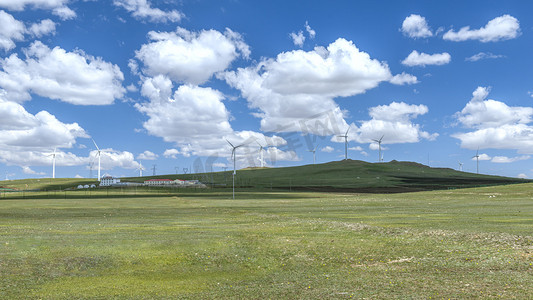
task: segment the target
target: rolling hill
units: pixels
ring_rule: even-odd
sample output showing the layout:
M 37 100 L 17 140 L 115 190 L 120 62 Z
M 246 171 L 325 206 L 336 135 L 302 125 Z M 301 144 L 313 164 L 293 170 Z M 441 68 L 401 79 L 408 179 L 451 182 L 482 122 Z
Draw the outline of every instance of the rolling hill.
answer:
M 278 168 L 258 168 L 237 170 L 237 174 L 235 178 L 237 187 L 302 190 L 383 193 L 389 193 L 473 187 L 530 182 L 530 180 L 462 172 L 447 168 L 432 168 L 418 163 L 393 161 L 385 163 L 371 163 L 355 160 L 338 161 L 321 164 Z M 191 179 L 196 179 L 215 187 L 232 186 L 232 171 L 199 174 L 177 174 L 145 177 L 141 178 L 137 177 L 126 178 L 122 181 L 141 181 L 148 178 Z

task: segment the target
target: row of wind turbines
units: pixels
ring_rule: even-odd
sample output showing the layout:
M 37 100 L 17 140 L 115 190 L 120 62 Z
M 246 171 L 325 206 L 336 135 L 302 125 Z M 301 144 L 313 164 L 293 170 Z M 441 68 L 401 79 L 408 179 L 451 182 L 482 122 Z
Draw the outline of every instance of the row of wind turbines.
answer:
M 231 158 L 233 161 L 233 187 L 234 183 L 236 171 L 236 149 L 246 145 L 246 143 L 240 144 L 236 146 L 226 139 L 227 143 L 231 146 L 232 150 L 231 154 Z M 102 180 L 101 179 L 101 154 L 106 150 L 101 150 L 92 138 L 92 141 L 97 151 L 96 155 L 98 158 L 98 181 Z M 379 139 L 371 139 L 378 144 L 378 162 L 383 162 L 382 150 L 381 146 L 384 136 L 383 134 Z M 52 178 L 55 178 L 55 168 L 56 164 L 57 148 L 54 148 L 54 152 L 45 156 L 52 157 Z M 348 128 L 344 135 L 338 135 L 337 137 L 344 138 L 345 146 L 345 160 L 349 159 L 348 158 L 348 133 L 350 128 Z M 259 147 L 260 156 L 259 158 L 262 169 L 265 165 L 264 154 L 264 150 L 265 146 L 256 141 Z M 475 156 L 471 157 L 476 159 L 476 171 L 479 175 L 479 147 Z M 313 150 L 306 150 L 313 153 L 313 164 L 316 164 L 316 151 L 319 145 L 318 143 Z M 137 169 L 139 172 L 139 176 L 142 177 L 142 173 L 145 169 L 141 162 Z M 458 160 L 459 166 L 459 171 L 463 171 L 463 163 Z

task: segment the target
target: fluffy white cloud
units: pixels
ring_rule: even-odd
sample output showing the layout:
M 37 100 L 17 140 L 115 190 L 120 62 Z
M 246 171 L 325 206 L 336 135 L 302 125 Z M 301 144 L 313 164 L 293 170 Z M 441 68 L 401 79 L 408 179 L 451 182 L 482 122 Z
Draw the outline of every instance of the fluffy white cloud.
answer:
M 140 153 L 137 157 L 137 159 L 142 160 L 156 160 L 158 156 L 158 155 L 148 150 L 147 150 L 142 153 Z
M 305 26 L 305 28 L 310 38 L 313 39 L 316 35 L 316 31 L 312 29 L 308 23 L 308 21 L 306 21 Z
M 382 144 L 407 143 L 412 143 L 417 142 L 421 139 L 433 140 L 439 137 L 437 133 L 431 134 L 421 129 L 419 124 L 414 124 L 412 120 L 419 116 L 428 113 L 428 108 L 424 105 L 410 105 L 403 102 L 392 102 L 391 104 L 378 106 L 370 108 L 369 115 L 373 118 L 370 120 L 362 121 L 360 126 L 355 128 L 349 132 L 349 140 L 353 140 L 362 143 L 374 143 L 373 140 L 378 139 L 383 136 Z
M 182 13 L 176 10 L 164 11 L 158 8 L 152 8 L 150 2 L 146 0 L 114 0 L 113 3 L 116 6 L 121 7 L 125 9 L 132 14 L 132 16 L 138 19 L 147 19 L 152 22 L 178 22 L 182 19 L 183 15 Z
M 30 114 L 19 104 L 7 101 L 0 97 L 0 149 L 11 149 L 15 151 L 18 149 L 38 149 L 59 147 L 70 148 L 75 144 L 76 137 L 88 137 L 86 133 L 77 123 L 67 124 L 60 122 L 57 118 L 46 111 L 42 111 L 34 115 Z
M 213 74 L 224 70 L 240 55 L 246 58 L 249 57 L 250 51 L 248 46 L 243 42 L 242 38 L 239 34 L 228 29 L 223 34 L 215 30 L 204 30 L 198 33 L 188 31 L 182 28 L 178 28 L 175 32 L 158 32 L 152 31 L 148 33 L 149 39 L 153 42 L 143 45 L 136 53 L 136 58 L 143 62 L 145 66 L 144 73 L 150 76 L 165 75 L 176 82 L 183 82 L 197 85 L 203 83 L 211 78 Z
M 68 0 L 2 0 L 0 3 L 0 7 L 16 11 L 21 11 L 29 7 L 35 9 L 43 9 L 52 10 L 53 13 L 58 16 L 64 20 L 71 19 L 76 17 L 76 13 L 65 5 L 70 1 Z
M 24 51 L 26 56 L 25 60 L 20 59 L 16 53 L 0 61 L 0 88 L 4 90 L 5 96 L 10 100 L 21 102 L 32 98 L 30 93 L 79 105 L 103 105 L 113 103 L 114 99 L 122 97 L 125 91 L 121 84 L 124 77 L 118 66 L 104 61 L 100 58 L 95 58 L 80 51 L 68 52 L 58 47 L 51 49 L 37 40 Z
M 305 37 L 302 30 L 297 33 L 293 32 L 289 35 L 291 38 L 294 44 L 295 45 L 301 47 L 302 47 L 304 43 L 306 38 Z
M 527 160 L 531 158 L 532 157 L 528 155 L 524 155 L 522 156 L 513 157 L 499 156 L 494 156 L 491 161 L 491 162 L 496 163 L 510 163 L 518 161 Z
M 149 120 L 143 124 L 150 134 L 163 137 L 165 141 L 172 142 L 183 143 L 190 138 L 195 139 L 205 138 L 207 136 L 215 137 L 230 134 L 232 130 L 228 120 L 229 118 L 229 113 L 222 102 L 224 96 L 219 92 L 210 88 L 205 88 L 189 85 L 181 85 L 172 96 L 172 82 L 166 77 L 160 75 L 156 77 L 147 79 L 143 85 L 142 90 L 142 94 L 153 101 L 143 104 L 137 104 L 136 108 L 149 116 Z
M 447 64 L 451 61 L 451 57 L 449 53 L 432 54 L 420 53 L 414 49 L 401 63 L 408 66 L 415 66 L 438 65 L 442 65 Z
M 475 156 L 471 158 L 471 160 L 476 161 L 478 160 L 483 161 L 488 161 L 492 159 L 493 158 L 488 155 L 484 153 L 481 154 L 478 154 L 478 157 Z
M 533 126 L 529 125 L 532 121 L 533 113 L 533 107 L 515 107 L 509 106 L 502 102 L 490 99 L 486 100 L 489 92 L 489 88 L 479 87 L 473 93 L 472 101 L 468 102 L 463 110 L 455 114 L 455 116 L 460 124 L 467 128 L 473 129 L 473 131 L 454 134 L 451 136 L 461 140 L 461 147 L 469 149 L 485 148 L 502 149 L 512 149 L 516 150 L 520 153 L 533 153 Z
M 135 162 L 134 156 L 131 152 L 115 150 L 110 148 L 105 149 L 101 149 L 101 170 L 109 170 L 117 167 L 121 168 L 130 169 L 136 169 L 140 167 L 140 165 L 136 160 Z M 98 161 L 97 150 L 92 150 L 88 158 L 85 158 L 93 161 Z
M 39 172 L 39 173 L 31 169 L 30 167 L 26 166 L 22 166 L 22 171 L 24 174 L 39 175 L 45 175 L 45 173 L 41 172 Z
M 516 38 L 520 35 L 520 28 L 519 21 L 515 18 L 509 15 L 503 15 L 501 16 L 489 21 L 485 26 L 479 29 L 471 30 L 469 26 L 463 27 L 458 31 L 450 30 L 443 35 L 443 39 L 453 41 L 478 40 L 482 42 L 494 42 Z
M 400 74 L 395 75 L 388 81 L 391 83 L 397 85 L 402 85 L 409 84 L 407 85 L 415 84 L 419 82 L 416 76 L 403 72 Z
M 433 36 L 433 34 L 427 23 L 425 18 L 419 15 L 413 14 L 405 18 L 402 24 L 401 32 L 405 35 L 411 38 L 424 38 Z
M 163 156 L 167 158 L 171 158 L 176 159 L 178 154 L 180 154 L 179 150 L 175 149 L 166 149 L 163 154 Z
M 502 102 L 494 100 L 485 100 L 489 92 L 489 88 L 479 87 L 474 91 L 472 100 L 464 107 L 462 111 L 456 114 L 458 121 L 463 125 L 470 128 L 477 128 L 481 129 L 486 128 L 494 128 L 510 124 L 526 124 L 532 122 L 533 108 L 529 107 L 510 107 Z
M 297 50 L 278 54 L 275 59 L 264 59 L 255 66 L 244 68 L 240 68 L 236 71 L 226 72 L 222 77 L 232 86 L 239 89 L 251 108 L 260 111 L 254 115 L 261 118 L 261 129 L 265 131 L 286 132 L 298 132 L 311 133 L 324 136 L 337 133 L 348 126 L 340 109 L 332 98 L 351 96 L 363 93 L 375 87 L 381 82 L 390 80 L 392 76 L 386 64 L 370 57 L 368 53 L 361 51 L 350 41 L 340 38 L 326 47 L 316 47 L 311 51 Z
M 35 37 L 41 37 L 48 34 L 54 34 L 56 24 L 52 21 L 48 19 L 42 21 L 38 23 L 33 23 L 28 27 L 22 22 L 17 20 L 11 15 L 0 9 L 0 48 L 7 52 L 15 47 L 15 42 L 24 40 L 24 35 L 29 34 Z
M 529 178 L 526 174 L 522 173 L 519 174 L 515 177 L 523 179 L 527 179 Z
M 327 146 L 322 148 L 321 147 L 320 151 L 330 153 L 334 151 L 334 148 L 330 146 Z
M 49 19 L 44 19 L 46 20 L 43 20 L 39 23 L 35 23 L 31 25 L 30 26 L 27 30 L 31 35 L 39 38 L 45 35 L 52 34 L 54 34 L 56 30 L 56 23 Z
M 245 143 L 247 146 L 243 150 L 247 157 L 251 155 L 253 151 L 246 150 L 250 147 L 255 147 L 256 140 L 265 145 L 276 146 L 285 145 L 285 140 L 277 136 L 267 137 L 259 133 L 248 131 L 235 132 L 231 127 L 229 120 L 230 116 L 223 102 L 224 96 L 218 90 L 190 85 L 181 85 L 173 93 L 173 85 L 170 79 L 162 75 L 151 78 L 147 78 L 142 87 L 141 93 L 151 101 L 134 106 L 140 111 L 147 115 L 149 119 L 142 125 L 150 134 L 161 137 L 166 141 L 178 145 L 180 149 L 172 149 L 165 151 L 164 155 L 169 158 L 179 154 L 186 156 L 194 155 L 205 156 L 218 156 L 229 157 L 231 153 L 227 151 L 228 145 L 226 138 L 236 145 Z M 288 155 L 274 152 L 284 158 Z
M 11 15 L 7 13 L 0 9 L 0 49 L 7 51 L 15 48 L 15 41 L 19 41 L 24 40 L 25 26 L 22 22 L 17 20 Z
M 492 53 L 488 52 L 489 53 L 481 52 L 469 57 L 465 58 L 465 61 L 475 62 L 481 60 L 488 59 L 492 59 L 503 58 L 506 56 L 502 55 L 496 55 Z
M 20 150 L 16 151 L 8 150 L 4 150 L 0 148 L 0 162 L 10 165 L 14 165 L 22 167 L 22 168 L 30 166 L 52 166 L 52 158 L 46 150 L 42 151 L 30 150 Z M 59 150 L 56 151 L 56 167 L 65 166 L 81 166 L 86 164 L 90 161 L 88 157 L 79 157 L 72 153 Z

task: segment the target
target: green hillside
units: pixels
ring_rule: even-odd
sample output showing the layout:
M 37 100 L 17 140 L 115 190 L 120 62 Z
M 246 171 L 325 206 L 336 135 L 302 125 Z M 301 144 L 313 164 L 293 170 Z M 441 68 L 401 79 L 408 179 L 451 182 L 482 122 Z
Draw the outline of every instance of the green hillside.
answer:
M 371 163 L 353 160 L 338 161 L 321 164 L 279 168 L 262 168 L 237 170 L 236 185 L 238 187 L 325 191 L 367 192 L 386 193 L 446 189 L 530 182 L 529 180 L 496 176 L 484 175 L 462 172 L 447 168 L 432 168 L 418 163 L 393 161 L 386 163 Z M 123 181 L 140 181 L 151 178 L 188 179 L 196 179 L 215 187 L 232 186 L 232 171 L 197 174 L 178 174 L 144 177 L 123 178 Z
M 237 170 L 236 181 L 236 187 L 242 188 L 275 189 L 309 191 L 320 191 L 384 193 L 390 193 L 486 186 L 530 182 L 530 180 L 496 176 L 474 174 L 446 168 L 432 168 L 418 163 L 393 161 L 386 163 L 371 163 L 353 160 L 331 162 L 322 164 L 277 168 L 254 168 Z M 74 187 L 80 184 L 92 184 L 98 182 L 93 179 L 72 179 L 66 178 L 48 179 L 30 179 L 6 181 L 0 181 L 0 189 L 17 190 L 61 190 Z M 122 182 L 142 182 L 147 179 L 158 178 L 198 180 L 214 188 L 232 187 L 232 171 L 195 174 L 174 174 L 155 176 L 122 178 Z

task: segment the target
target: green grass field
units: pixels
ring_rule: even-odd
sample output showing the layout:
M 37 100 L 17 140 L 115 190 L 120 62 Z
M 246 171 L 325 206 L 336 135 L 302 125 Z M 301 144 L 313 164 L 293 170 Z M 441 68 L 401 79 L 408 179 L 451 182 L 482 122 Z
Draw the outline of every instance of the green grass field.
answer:
M 503 186 L 384 195 L 368 194 L 316 193 L 239 189 L 235 201 L 228 190 L 186 191 L 137 191 L 126 196 L 115 190 L 94 192 L 80 191 L 64 193 L 27 193 L 24 199 L 9 193 L 0 198 L 0 299 L 201 299 L 224 298 L 249 299 L 270 298 L 333 299 L 368 298 L 377 299 L 404 298 L 445 299 L 452 298 L 529 298 L 533 293 L 533 183 Z

